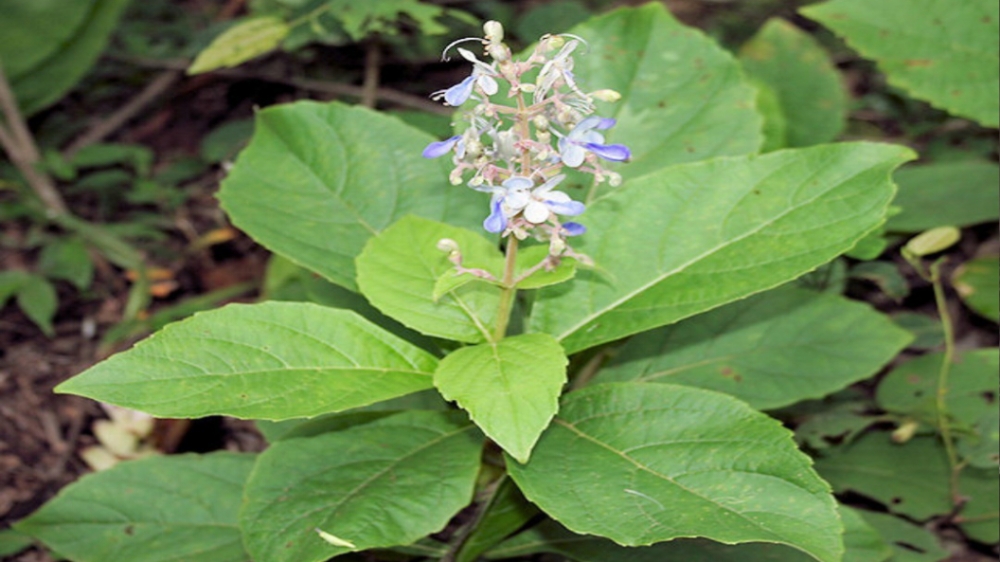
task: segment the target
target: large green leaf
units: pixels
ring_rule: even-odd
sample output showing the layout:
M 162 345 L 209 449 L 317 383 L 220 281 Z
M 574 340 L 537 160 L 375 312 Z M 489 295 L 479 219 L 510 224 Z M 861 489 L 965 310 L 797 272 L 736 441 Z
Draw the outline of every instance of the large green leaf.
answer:
M 15 525 L 17 529 L 38 539 L 54 550 L 77 562 L 170 562 L 180 560 L 188 562 L 249 562 L 249 557 L 244 551 L 237 522 L 244 484 L 253 465 L 254 456 L 221 452 L 207 455 L 159 456 L 121 463 L 105 471 L 88 475 L 67 487 L 30 517 Z
M 599 535 L 626 546 L 639 546 L 684 537 L 705 537 L 722 543 L 767 542 L 786 544 L 824 561 L 840 560 L 843 550 L 840 521 L 828 485 L 813 472 L 810 459 L 797 449 L 789 432 L 776 421 L 722 393 L 675 385 L 632 383 L 616 383 L 589 387 L 565 396 L 559 415 L 537 445 L 528 464 L 507 463 L 509 472 L 529 500 L 574 532 Z
M 65 34 L 66 29 L 73 30 L 69 36 L 51 46 L 43 47 L 44 57 L 39 59 L 29 51 L 43 41 L 32 41 L 28 43 L 14 42 L 15 58 L 25 56 L 34 61 L 29 65 L 14 63 L 14 68 L 24 70 L 12 76 L 10 80 L 22 112 L 30 115 L 56 102 L 88 72 L 106 46 L 129 0 L 93 0 L 80 2 L 85 5 L 86 12 L 82 20 L 77 20 L 79 7 L 70 7 L 64 10 L 63 2 L 53 5 L 47 1 L 48 13 L 43 16 L 18 8 L 21 17 L 11 21 L 10 27 L 19 27 L 24 35 L 30 34 L 36 37 L 52 37 Z M 26 4 L 15 0 L 4 0 L 0 6 L 6 20 L 8 8 L 2 4 Z M 37 33 L 40 26 L 50 29 L 64 27 L 60 32 Z M 4 56 L 8 47 L 0 47 L 0 57 L 6 66 L 9 56 Z M 68 19 L 63 19 L 64 11 Z
M 0 13 L 5 14 L 0 20 L 0 56 L 5 74 L 11 79 L 16 78 L 26 73 L 57 51 L 62 44 L 71 40 L 74 34 L 80 30 L 98 0 L 55 0 L 28 2 L 20 0 L 0 0 Z
M 785 146 L 794 147 L 807 146 L 829 142 L 836 138 L 846 123 L 847 97 L 840 75 L 831 62 L 826 52 L 812 36 L 784 20 L 775 18 L 768 21 L 740 51 L 740 61 L 749 75 L 767 85 L 776 96 L 785 125 L 784 134 Z
M 984 222 L 995 221 L 1000 217 L 1000 200 L 997 196 L 997 186 L 1000 182 L 1000 167 L 996 163 L 981 161 L 967 161 L 905 166 L 893 175 L 900 188 L 892 204 L 902 208 L 900 213 L 889 218 L 886 225 L 887 231 L 918 232 L 942 226 L 968 226 Z
M 262 453 L 247 485 L 240 521 L 245 543 L 254 560 L 273 562 L 319 562 L 348 551 L 408 544 L 442 529 L 452 516 L 471 501 L 479 463 L 482 441 L 474 426 L 463 421 L 460 412 L 413 412 L 397 414 L 339 432 L 279 441 Z M 323 540 L 317 530 L 350 544 L 336 546 Z
M 460 349 L 450 354 L 441 361 L 434 375 L 434 384 L 446 399 L 456 401 L 485 433 L 508 453 L 520 462 L 527 462 L 532 448 L 558 409 L 558 398 L 566 379 L 567 358 L 558 342 L 548 334 L 525 334 L 502 339 L 496 343 L 487 343 Z
M 580 219 L 590 230 L 577 244 L 577 249 L 593 258 L 601 272 L 579 271 L 574 279 L 557 287 L 541 289 L 529 323 L 529 330 L 553 334 L 572 352 L 666 324 L 786 282 L 836 257 L 881 223 L 895 187 L 888 178 L 891 170 L 914 155 L 906 148 L 886 144 L 846 143 L 771 153 L 760 157 L 723 158 L 672 167 L 629 183 L 619 191 L 594 203 Z
M 818 398 L 872 375 L 913 340 L 911 335 L 866 305 L 837 296 L 784 286 L 714 310 L 667 327 L 635 336 L 617 354 L 612 364 L 600 372 L 595 382 L 627 381 L 663 382 L 708 388 L 731 394 L 760 409 L 781 407 L 809 398 Z
M 58 386 L 57 391 L 72 393 L 166 417 L 198 417 L 213 414 L 272 420 L 311 416 L 360 406 L 429 388 L 437 361 L 433 356 L 392 335 L 350 311 L 331 309 L 308 303 L 268 302 L 254 305 L 231 305 L 177 322 L 125 352 L 112 357 Z
M 950 470 L 944 448 L 936 437 L 918 436 L 903 444 L 893 442 L 887 433 L 871 433 L 827 457 L 819 459 L 815 468 L 840 492 L 850 490 L 880 501 L 891 511 L 922 521 L 934 516 L 949 514 L 955 507 L 950 494 Z M 958 521 L 969 520 L 964 526 L 970 526 L 977 539 L 986 542 L 997 542 L 1000 538 L 1000 482 L 995 468 L 986 470 L 967 467 L 961 471 L 958 482 L 959 494 L 968 500 L 958 513 Z
M 984 125 L 994 127 L 1000 124 L 1000 6 L 993 0 L 965 0 L 958 2 L 935 0 L 833 0 L 828 2 L 803 8 L 802 13 L 830 28 L 864 56 L 876 60 L 890 83 L 909 91 L 912 95 L 955 114 L 974 119 Z
M 492 340 L 500 299 L 500 288 L 487 282 L 472 282 L 452 287 L 437 299 L 434 294 L 439 279 L 454 272 L 455 266 L 448 258 L 448 253 L 436 247 L 441 239 L 451 239 L 457 243 L 462 254 L 464 267 L 484 268 L 499 277 L 503 264 L 502 256 L 494 245 L 475 233 L 459 228 L 409 215 L 402 219 L 369 242 L 357 260 L 358 284 L 365 297 L 383 313 L 424 334 L 470 343 Z
M 644 547 L 623 547 L 600 537 L 572 533 L 553 521 L 549 520 L 515 536 L 487 553 L 487 559 L 506 559 L 544 552 L 563 555 L 577 562 L 661 562 L 665 561 L 702 562 L 807 562 L 814 558 L 802 552 L 783 545 L 761 543 L 726 545 L 702 539 L 685 540 L 681 539 Z M 845 562 L 883 562 L 891 555 L 888 544 L 852 509 L 839 505 L 839 512 L 844 524 Z
M 334 103 L 301 102 L 264 109 L 256 114 L 256 130 L 248 147 L 242 151 L 218 196 L 234 224 L 271 250 L 347 288 L 355 289 L 354 260 L 366 242 L 407 213 L 477 227 L 488 211 L 486 198 L 467 188 L 448 185 L 444 162 L 423 159 L 420 152 L 433 138 L 390 117 L 363 108 Z
M 587 40 L 587 47 L 577 48 L 574 71 L 584 89 L 592 90 L 608 88 L 622 93 L 622 99 L 614 104 L 597 104 L 600 115 L 618 118 L 618 123 L 608 134 L 610 141 L 627 144 L 632 152 L 632 162 L 616 169 L 627 178 L 640 176 L 673 164 L 696 161 L 716 156 L 755 153 L 761 144 L 761 119 L 754 109 L 755 90 L 744 80 L 738 62 L 702 32 L 678 23 L 661 3 L 651 3 L 635 8 L 624 8 L 590 20 L 569 31 Z

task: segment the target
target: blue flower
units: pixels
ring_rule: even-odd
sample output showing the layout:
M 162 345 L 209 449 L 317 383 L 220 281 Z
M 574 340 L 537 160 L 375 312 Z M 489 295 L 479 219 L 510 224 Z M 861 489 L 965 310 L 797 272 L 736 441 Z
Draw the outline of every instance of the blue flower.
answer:
M 560 191 L 553 191 L 554 187 L 564 179 L 566 175 L 557 175 L 536 187 L 530 178 L 519 176 L 513 176 L 504 181 L 500 186 L 485 186 L 477 189 L 492 192 L 491 205 L 491 212 L 483 224 L 485 231 L 496 233 L 506 230 L 509 220 L 519 214 L 530 224 L 540 224 L 549 220 L 552 214 L 570 216 L 575 216 L 584 212 L 585 204 L 571 200 L 569 195 Z M 568 228 L 568 231 L 575 231 L 581 235 L 584 229 L 581 224 Z
M 477 84 L 484 93 L 490 96 L 498 92 L 498 84 L 492 75 L 495 74 L 493 67 L 479 60 L 467 49 L 457 48 L 463 58 L 473 63 L 473 70 L 470 75 L 457 84 L 446 89 L 437 91 L 432 94 L 432 99 L 443 99 L 448 106 L 457 106 L 461 105 L 470 98 Z
M 442 141 L 431 142 L 423 151 L 421 155 L 425 158 L 437 158 L 451 151 L 456 145 L 460 143 L 462 139 L 462 135 L 457 135 Z
M 571 132 L 559 139 L 558 145 L 561 158 L 564 164 L 573 168 L 580 166 L 583 162 L 587 152 L 591 152 L 604 159 L 614 161 L 628 161 L 631 157 L 631 152 L 625 145 L 617 144 L 606 145 L 603 135 L 595 130 L 607 130 L 616 124 L 616 120 L 612 118 L 602 118 L 598 116 L 591 116 L 577 124 Z

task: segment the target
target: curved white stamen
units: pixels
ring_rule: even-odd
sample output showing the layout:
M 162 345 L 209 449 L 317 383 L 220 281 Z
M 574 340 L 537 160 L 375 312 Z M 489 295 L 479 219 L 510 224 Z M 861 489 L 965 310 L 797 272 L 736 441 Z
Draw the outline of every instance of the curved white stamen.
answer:
M 557 36 L 564 37 L 569 37 L 577 40 L 584 44 L 586 48 L 587 48 L 585 52 L 589 50 L 589 44 L 586 40 L 579 36 L 574 34 L 562 33 Z
M 454 41 L 446 46 L 442 53 L 442 61 L 447 62 L 451 60 L 451 59 L 447 57 L 447 52 L 454 46 L 465 42 L 474 41 L 478 42 L 483 43 L 483 39 L 476 37 L 467 37 Z

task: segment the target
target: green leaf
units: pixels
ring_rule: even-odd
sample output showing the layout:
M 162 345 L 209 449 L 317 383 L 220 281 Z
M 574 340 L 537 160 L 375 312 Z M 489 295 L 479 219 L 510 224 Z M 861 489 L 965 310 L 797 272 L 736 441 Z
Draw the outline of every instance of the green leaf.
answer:
M 38 39 L 52 37 L 53 33 L 37 31 L 39 27 L 53 28 L 65 25 L 74 31 L 67 38 L 54 44 L 54 50 L 46 49 L 47 54 L 29 66 L 24 66 L 24 72 L 8 76 L 22 113 L 31 115 L 58 101 L 88 72 L 106 46 L 129 0 L 92 0 L 88 2 L 79 2 L 86 6 L 86 12 L 79 24 L 74 21 L 79 9 L 75 6 L 64 10 L 66 2 L 45 2 L 44 15 L 29 11 L 21 12 L 26 19 L 6 20 L 8 6 L 4 6 L 5 20 L 11 21 L 11 27 L 21 27 L 23 33 L 37 34 Z M 6 61 L 23 55 L 16 42 L 13 47 L 15 56 L 4 56 L 8 47 L 0 47 L 0 59 Z M 70 21 L 63 22 L 64 13 Z M 25 24 L 27 18 L 36 20 Z M 7 1 L 3 4 L 15 4 L 19 3 Z
M 3 69 L 8 78 L 15 78 L 24 74 L 43 63 L 45 59 L 55 54 L 61 45 L 70 40 L 84 25 L 98 0 L 49 0 L 45 2 L 22 2 L 15 0 L 5 0 L 0 3 L 5 18 L 0 19 L 0 58 L 3 62 Z
M 462 415 L 456 412 L 413 412 L 394 415 L 357 427 L 313 437 L 289 439 L 276 442 L 262 454 L 247 485 L 240 520 L 246 546 L 254 559 L 272 562 L 319 562 L 348 551 L 409 544 L 428 534 L 441 530 L 453 515 L 471 501 L 479 463 L 482 440 L 471 424 L 459 421 Z M 329 544 L 317 534 L 317 529 L 352 544 L 354 548 Z
M 0 308 L 6 305 L 7 301 L 16 295 L 21 288 L 26 284 L 32 281 L 34 277 L 26 271 L 12 269 L 5 271 L 0 271 Z
M 764 137 L 764 142 L 760 152 L 765 153 L 788 147 L 787 138 L 787 124 L 785 115 L 776 93 L 772 87 L 759 80 L 753 80 L 753 84 L 757 91 L 756 104 L 757 111 L 761 114 L 763 121 L 762 133 Z
M 26 535 L 11 529 L 0 530 L 0 556 L 9 556 L 17 554 L 26 549 L 32 546 L 34 542 L 32 538 Z
M 517 256 L 515 270 L 515 279 L 524 278 L 517 282 L 517 289 L 534 289 L 561 283 L 572 278 L 576 273 L 576 260 L 569 258 L 562 258 L 559 264 L 551 270 L 543 268 L 536 271 L 525 277 L 529 270 L 537 265 L 549 256 L 549 245 L 536 245 L 521 248 Z
M 830 61 L 826 52 L 813 37 L 785 20 L 773 17 L 740 49 L 739 59 L 749 76 L 766 84 L 776 95 L 786 125 L 785 136 L 787 147 L 801 147 L 830 142 L 838 136 L 846 122 L 847 96 L 839 73 Z
M 540 291 L 530 319 L 529 330 L 553 334 L 570 353 L 669 323 L 784 283 L 836 257 L 881 223 L 893 191 L 888 173 L 914 154 L 904 147 L 867 143 L 845 143 L 771 153 L 760 157 L 722 158 L 699 163 L 676 166 L 628 183 L 619 191 L 592 204 L 581 220 L 590 230 L 576 245 L 576 250 L 589 255 L 607 275 L 605 279 L 590 271 L 580 271 L 572 281 Z
M 432 340 L 407 328 L 398 322 L 386 316 L 372 306 L 364 296 L 340 286 L 332 283 L 278 255 L 272 253 L 265 275 L 263 300 L 273 300 L 310 302 L 328 307 L 353 311 L 382 328 L 421 348 L 436 353 L 439 346 Z
M 893 177 L 900 187 L 893 204 L 902 208 L 902 212 L 890 218 L 886 226 L 887 230 L 899 232 L 918 232 L 936 227 L 949 225 L 961 227 L 997 220 L 1000 216 L 1000 200 L 997 196 L 996 186 L 1000 183 L 1000 167 L 996 163 L 979 161 L 967 161 L 906 166 L 896 172 Z
M 448 259 L 448 253 L 437 249 L 438 240 L 447 238 L 457 242 L 463 257 L 463 266 L 488 269 L 497 277 L 503 266 L 503 259 L 496 246 L 473 232 L 409 215 L 368 242 L 357 261 L 358 284 L 365 297 L 381 312 L 424 334 L 470 343 L 491 340 L 499 304 L 500 288 L 488 283 L 472 283 L 456 286 L 435 300 L 434 293 L 439 279 L 453 271 L 455 266 Z
M 946 403 L 949 414 L 962 424 L 971 427 L 986 413 L 996 409 L 995 392 L 1000 383 L 1000 359 L 997 348 L 971 350 L 957 355 L 950 369 Z M 940 370 L 944 359 L 944 353 L 930 353 L 897 366 L 881 380 L 876 393 L 876 400 L 880 408 L 892 412 L 913 416 L 930 424 L 936 424 L 937 417 L 936 396 Z
M 252 17 L 243 20 L 230 27 L 216 38 L 203 50 L 197 55 L 186 72 L 191 75 L 207 72 L 221 68 L 230 68 L 269 52 L 277 48 L 290 31 L 289 26 L 278 17 Z
M 714 310 L 667 327 L 635 336 L 621 349 L 611 364 L 600 372 L 594 382 L 633 381 L 680 384 L 725 392 L 743 400 L 759 410 L 777 408 L 810 398 L 819 398 L 872 375 L 893 358 L 912 340 L 912 336 L 867 305 L 840 297 L 784 286 Z
M 252 455 L 221 452 L 205 455 L 158 456 L 120 463 L 108 470 L 87 475 L 67 487 L 30 517 L 16 524 L 16 529 L 38 539 L 54 550 L 77 562 L 167 562 L 181 560 L 188 562 L 250 562 L 241 541 L 237 520 L 244 484 L 255 460 Z
M 405 215 L 411 214 L 477 228 L 487 211 L 487 199 L 464 186 L 449 186 L 444 162 L 421 158 L 421 151 L 433 138 L 394 119 L 367 109 L 334 103 L 299 102 L 260 110 L 256 115 L 256 131 L 248 147 L 242 151 L 218 196 L 234 224 L 269 249 L 298 263 L 349 289 L 356 290 L 354 260 L 368 240 Z
M 539 442 L 528 464 L 508 463 L 508 471 L 529 500 L 574 532 L 599 535 L 626 546 L 639 546 L 684 537 L 703 537 L 729 544 L 748 542 L 771 542 L 789 545 L 824 561 L 840 560 L 842 554 L 841 525 L 829 488 L 811 469 L 810 460 L 796 448 L 790 433 L 774 420 L 725 394 L 675 385 L 622 383 L 592 386 L 565 396 L 558 416 Z
M 902 312 L 892 316 L 894 322 L 914 335 L 916 339 L 910 344 L 911 348 L 924 350 L 933 349 L 942 345 L 944 341 L 943 327 L 940 321 L 923 314 L 911 312 Z
M 442 359 L 434 375 L 434 384 L 446 399 L 457 402 L 488 437 L 521 463 L 527 462 L 533 446 L 558 410 L 558 398 L 566 381 L 567 358 L 558 342 L 548 334 L 526 334 L 502 339 L 498 342 L 461 348 Z
M 888 514 L 857 510 L 857 512 L 891 545 L 892 553 L 891 562 L 939 562 L 946 559 L 949 555 L 948 551 L 941 547 L 936 535 L 922 527 L 914 525 L 898 517 Z
M 966 262 L 954 273 L 954 287 L 967 306 L 979 314 L 996 322 L 1000 322 L 1000 260 L 996 257 L 982 257 Z
M 83 290 L 89 288 L 93 279 L 94 269 L 93 263 L 88 255 L 86 245 L 78 238 L 56 240 L 45 245 L 40 254 L 38 266 L 40 272 L 47 277 L 55 279 L 62 279 L 73 283 L 78 289 Z
M 955 431 L 959 449 L 970 463 L 976 466 L 997 467 L 1000 432 L 1000 422 L 997 418 L 996 393 L 1000 383 L 1000 356 L 995 348 L 967 351 L 957 356 L 949 371 L 946 407 Z M 930 353 L 898 366 L 882 379 L 876 393 L 876 399 L 880 408 L 910 417 L 932 427 L 938 426 L 937 396 L 940 373 L 944 357 L 943 353 Z
M 58 298 L 55 289 L 50 282 L 40 276 L 32 275 L 30 279 L 18 289 L 16 299 L 19 307 L 45 335 L 51 337 L 55 334 L 52 322 L 58 307 Z
M 431 387 L 436 358 L 381 329 L 352 312 L 303 303 L 266 302 L 254 305 L 231 305 L 173 324 L 129 350 L 109 358 L 57 387 L 58 392 L 72 393 L 166 417 L 196 417 L 219 414 L 248 418 L 276 420 L 310 416 L 362 406 Z
M 711 39 L 698 30 L 682 25 L 658 2 L 635 8 L 623 8 L 590 20 L 569 31 L 587 41 L 586 52 L 580 47 L 573 71 L 584 90 L 611 89 L 620 93 L 623 99 L 613 104 L 597 103 L 601 116 L 618 118 L 617 125 L 608 132 L 609 142 L 625 143 L 632 151 L 632 162 L 617 169 L 625 178 L 635 178 L 674 164 L 701 160 L 716 156 L 749 154 L 757 151 L 761 143 L 761 120 L 754 108 L 755 90 L 743 77 L 739 64 Z
M 867 280 L 873 283 L 887 296 L 899 303 L 909 294 L 909 286 L 907 281 L 896 264 L 884 261 L 869 261 L 856 264 L 850 270 L 850 278 Z
M 875 3 L 864 0 L 834 0 L 802 8 L 800 12 L 830 28 L 863 56 L 874 59 L 888 78 L 889 83 L 954 114 L 973 119 L 986 126 L 997 127 L 1000 122 L 1000 6 L 992 0 L 967 0 L 959 3 L 938 1 L 920 3 L 918 8 L 909 0 L 881 0 Z
M 903 444 L 892 443 L 887 433 L 871 433 L 830 456 L 817 460 L 816 469 L 840 492 L 851 490 L 881 502 L 891 511 L 922 521 L 934 516 L 948 514 L 955 508 L 951 500 L 950 483 L 951 473 L 944 448 L 936 436 L 917 436 Z M 1000 541 L 1000 481 L 996 469 L 980 469 L 965 467 L 958 476 L 958 493 L 968 500 L 959 512 L 956 521 L 976 540 L 991 543 Z

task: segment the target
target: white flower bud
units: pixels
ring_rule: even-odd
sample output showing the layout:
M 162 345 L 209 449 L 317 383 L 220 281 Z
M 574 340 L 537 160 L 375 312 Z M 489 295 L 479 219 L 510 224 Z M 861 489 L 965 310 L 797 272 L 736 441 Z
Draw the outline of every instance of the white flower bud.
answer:
M 502 25 L 499 21 L 491 20 L 483 24 L 483 28 L 486 40 L 492 43 L 498 43 L 504 40 L 504 30 Z
M 510 49 L 504 45 L 499 43 L 491 43 L 487 46 L 486 50 L 489 56 L 494 60 L 501 63 L 510 60 L 511 56 Z
M 484 180 L 482 176 L 478 175 L 476 176 L 475 176 L 468 182 L 468 186 L 473 187 L 477 187 L 483 184 Z
M 622 98 L 621 94 L 614 90 L 608 89 L 602 89 L 590 93 L 589 96 L 600 101 L 611 102 L 617 102 Z
M 524 83 L 520 85 L 520 89 L 524 92 L 526 93 L 530 93 L 534 92 L 536 88 L 535 84 L 529 83 Z
M 547 131 L 538 131 L 536 135 L 538 142 L 545 144 L 551 143 L 551 133 Z M 544 159 L 548 156 L 542 156 L 542 153 L 548 151 L 539 152 L 539 159 Z
M 460 248 L 458 244 L 455 240 L 447 238 L 442 238 L 437 242 L 436 246 L 438 250 L 449 253 L 454 252 L 458 252 Z
M 548 130 L 549 126 L 549 121 L 544 115 L 540 114 L 533 117 L 532 121 L 536 128 L 540 131 L 544 131 Z
M 608 182 L 611 187 L 617 187 L 621 185 L 622 181 L 622 176 L 617 173 L 608 171 L 606 173 L 608 177 Z
M 449 176 L 449 180 L 452 185 L 459 185 L 463 183 L 462 172 L 462 168 L 456 168 L 452 170 Z

